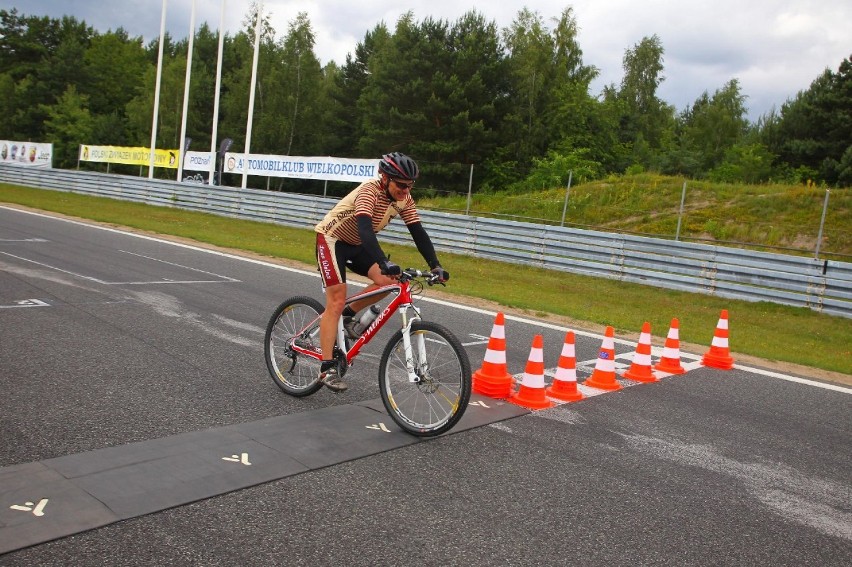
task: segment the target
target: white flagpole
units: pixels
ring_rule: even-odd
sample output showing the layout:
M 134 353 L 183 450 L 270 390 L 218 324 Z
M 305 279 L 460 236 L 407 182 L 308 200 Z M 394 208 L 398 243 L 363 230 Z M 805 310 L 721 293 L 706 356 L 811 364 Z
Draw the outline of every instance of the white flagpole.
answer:
M 216 84 L 214 98 L 214 106 L 212 124 L 211 147 L 211 156 L 208 181 L 210 185 L 214 184 L 216 164 L 217 138 L 219 111 L 219 107 L 221 84 L 222 62 L 224 33 L 225 0 L 222 0 L 221 5 L 219 32 L 218 52 L 216 76 Z M 219 180 L 220 185 L 222 180 Z
M 162 73 L 166 12 L 166 0 L 162 1 L 162 9 L 160 33 L 158 59 L 157 69 L 156 73 L 154 107 L 153 111 L 152 128 L 150 147 L 149 168 L 148 177 L 153 179 L 153 171 L 155 159 L 156 140 L 158 117 L 161 77 Z
M 181 132 L 179 140 L 180 146 L 177 173 L 177 181 L 181 182 L 183 171 L 183 165 L 187 148 L 185 147 L 188 104 L 189 99 L 192 61 L 195 30 L 195 15 L 196 1 L 192 0 L 191 7 L 190 29 L 188 40 L 188 45 L 187 64 L 185 78 L 185 85 L 182 112 L 182 119 Z
M 242 188 L 247 188 L 247 183 L 248 159 L 250 152 L 250 148 L 252 129 L 254 104 L 256 85 L 256 78 L 260 44 L 263 3 L 261 0 L 258 5 L 255 42 L 252 71 L 250 93 L 249 108 L 246 133 L 246 140 L 244 153 L 243 166 Z

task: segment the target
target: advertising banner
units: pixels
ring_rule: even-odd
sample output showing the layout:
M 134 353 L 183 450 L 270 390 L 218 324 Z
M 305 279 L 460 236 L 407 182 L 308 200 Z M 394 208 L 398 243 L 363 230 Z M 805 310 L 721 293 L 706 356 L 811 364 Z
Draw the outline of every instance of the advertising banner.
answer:
M 0 163 L 33 167 L 52 168 L 52 143 L 40 143 L 0 140 Z
M 242 174 L 247 166 L 248 175 L 271 177 L 286 177 L 308 179 L 363 182 L 378 176 L 378 159 L 358 159 L 338 158 L 325 156 L 321 157 L 283 156 L 270 155 L 249 154 L 247 158 L 243 154 L 225 153 L 224 172 Z
M 81 161 L 115 163 L 134 165 L 150 165 L 150 149 L 146 147 L 97 146 L 90 145 L 81 145 L 79 159 Z M 156 149 L 154 167 L 177 169 L 180 152 L 176 149 Z
M 210 165 L 214 155 L 212 152 L 186 151 L 185 160 L 182 168 L 187 171 L 201 171 L 206 172 L 210 170 Z

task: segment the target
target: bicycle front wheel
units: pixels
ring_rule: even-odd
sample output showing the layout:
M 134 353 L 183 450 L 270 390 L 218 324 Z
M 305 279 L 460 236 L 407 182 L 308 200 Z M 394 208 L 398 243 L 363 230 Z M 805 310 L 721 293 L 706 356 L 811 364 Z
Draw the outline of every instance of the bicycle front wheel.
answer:
M 303 348 L 320 352 L 319 339 L 319 315 L 324 311 L 324 307 L 312 297 L 292 297 L 279 305 L 273 313 L 268 323 L 265 335 L 265 358 L 268 370 L 276 385 L 288 394 L 297 397 L 307 396 L 319 390 L 323 386 L 319 379 L 320 359 L 298 353 L 291 348 L 294 342 Z
M 414 377 L 409 375 L 403 339 L 402 330 L 395 333 L 382 354 L 379 370 L 379 384 L 382 401 L 392 419 L 405 431 L 418 437 L 428 437 L 438 435 L 451 429 L 463 415 L 468 405 L 471 392 L 471 370 L 467 355 L 459 340 L 447 329 L 433 322 L 417 321 L 411 325 L 411 340 Z

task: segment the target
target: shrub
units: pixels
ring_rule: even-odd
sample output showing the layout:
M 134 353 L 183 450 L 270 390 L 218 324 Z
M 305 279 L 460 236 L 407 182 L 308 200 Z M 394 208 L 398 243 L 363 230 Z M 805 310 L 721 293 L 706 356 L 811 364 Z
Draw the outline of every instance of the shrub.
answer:
M 517 184 L 519 189 L 534 190 L 563 186 L 567 184 L 570 176 L 573 184 L 589 181 L 597 178 L 601 175 L 602 167 L 600 163 L 586 157 L 590 153 L 588 149 L 582 148 L 573 150 L 567 154 L 550 151 L 545 158 L 539 159 L 534 158 L 532 170 L 525 180 Z

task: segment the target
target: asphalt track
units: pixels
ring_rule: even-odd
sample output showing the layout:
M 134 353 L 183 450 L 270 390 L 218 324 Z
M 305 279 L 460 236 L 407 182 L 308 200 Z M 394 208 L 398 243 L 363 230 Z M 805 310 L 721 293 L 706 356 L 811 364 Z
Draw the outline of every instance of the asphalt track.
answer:
M 479 395 L 453 433 L 424 442 L 399 432 L 382 409 L 375 383 L 378 355 L 391 331 L 383 330 L 349 372 L 350 390 L 341 396 L 324 390 L 306 399 L 291 399 L 273 385 L 263 364 L 262 333 L 273 307 L 291 294 L 321 296 L 316 273 L 0 207 L 0 561 L 0 565 L 388 565 L 852 565 L 852 389 L 738 365 L 732 372 L 701 367 L 693 355 L 683 354 L 688 373 L 648 385 L 624 380 L 625 389 L 610 393 L 581 386 L 587 399 L 535 412 Z M 427 298 L 422 301 L 425 316 L 453 329 L 465 344 L 474 369 L 481 364 L 495 313 Z M 531 319 L 506 317 L 507 359 L 510 373 L 523 373 L 533 335 L 542 334 L 549 382 L 567 329 Z M 602 337 L 577 331 L 578 373 L 581 383 L 593 370 Z M 616 366 L 628 367 L 636 344 L 622 337 L 616 340 Z

